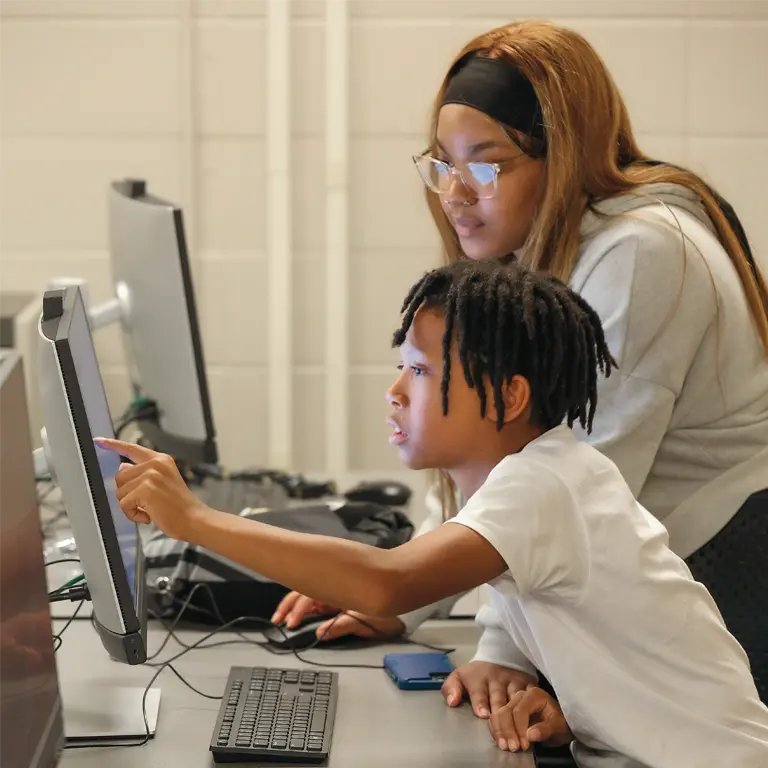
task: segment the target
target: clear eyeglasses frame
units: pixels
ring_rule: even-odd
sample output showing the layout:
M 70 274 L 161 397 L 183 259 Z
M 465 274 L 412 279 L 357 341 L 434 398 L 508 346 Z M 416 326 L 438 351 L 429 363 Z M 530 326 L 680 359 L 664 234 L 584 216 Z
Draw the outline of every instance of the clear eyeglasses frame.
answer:
M 470 162 L 457 166 L 438 159 L 427 153 L 423 153 L 412 158 L 422 180 L 426 187 L 441 196 L 448 194 L 453 184 L 454 176 L 458 176 L 463 185 L 479 200 L 493 198 L 496 194 L 498 187 L 498 176 L 502 169 L 509 163 L 523 157 L 523 153 L 504 161 L 498 162 Z

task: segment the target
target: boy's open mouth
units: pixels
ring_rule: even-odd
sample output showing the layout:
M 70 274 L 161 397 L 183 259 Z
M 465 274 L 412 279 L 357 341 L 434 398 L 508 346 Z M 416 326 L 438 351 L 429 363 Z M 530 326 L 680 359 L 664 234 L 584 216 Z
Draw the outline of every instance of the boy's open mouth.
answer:
M 399 425 L 392 420 L 388 420 L 388 424 L 393 427 L 393 432 L 389 438 L 389 443 L 392 445 L 399 445 L 408 439 L 408 435 L 402 429 Z

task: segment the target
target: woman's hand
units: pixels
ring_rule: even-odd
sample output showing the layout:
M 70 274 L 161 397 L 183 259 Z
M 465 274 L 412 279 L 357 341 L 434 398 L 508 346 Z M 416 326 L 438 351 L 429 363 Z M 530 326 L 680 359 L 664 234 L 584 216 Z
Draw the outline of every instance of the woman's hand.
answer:
M 557 747 L 570 743 L 574 738 L 557 701 L 542 689 L 530 685 L 525 691 L 521 691 L 513 695 L 508 703 L 490 717 L 489 726 L 491 734 L 500 749 L 514 752 L 520 749 L 528 749 L 532 743 L 541 743 L 547 746 Z
M 397 618 L 378 618 L 351 611 L 329 619 L 317 628 L 316 633 L 319 640 L 330 640 L 349 635 L 368 638 L 384 637 L 396 637 L 402 634 L 405 628 L 401 620 Z M 339 609 L 292 591 L 282 599 L 271 619 L 274 624 L 284 623 L 289 630 L 297 627 L 308 615 L 339 613 Z
M 465 696 L 469 697 L 475 716 L 482 718 L 487 718 L 500 709 L 517 693 L 536 684 L 536 680 L 528 674 L 512 669 L 488 662 L 474 661 L 458 667 L 446 680 L 442 687 L 442 694 L 449 706 L 454 707 L 459 705 Z
M 132 521 L 145 524 L 154 523 L 164 533 L 173 539 L 188 540 L 195 518 L 212 511 L 191 493 L 179 472 L 174 459 L 166 454 L 161 454 L 144 447 L 112 439 L 98 438 L 96 444 L 132 460 L 134 464 L 123 464 L 115 476 L 117 498 L 124 513 Z

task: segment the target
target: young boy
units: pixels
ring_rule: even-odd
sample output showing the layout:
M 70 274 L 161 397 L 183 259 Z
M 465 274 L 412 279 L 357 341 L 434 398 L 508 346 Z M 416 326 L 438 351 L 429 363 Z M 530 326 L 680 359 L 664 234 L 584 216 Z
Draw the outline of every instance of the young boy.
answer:
M 487 582 L 505 628 L 525 656 L 551 681 L 559 701 L 534 686 L 518 694 L 490 720 L 492 735 L 502 749 L 526 748 L 532 740 L 559 745 L 573 740 L 573 753 L 580 766 L 664 768 L 755 768 L 768 765 L 768 709 L 759 702 L 745 653 L 728 632 L 711 597 L 668 548 L 665 528 L 636 502 L 612 461 L 574 437 L 568 427 L 576 421 L 589 428 L 595 411 L 597 373 L 608 375 L 614 365 L 595 311 L 560 282 L 511 264 L 465 261 L 428 273 L 415 285 L 404 302 L 402 325 L 393 338 L 401 353 L 400 373 L 389 391 L 393 443 L 408 467 L 445 469 L 469 503 L 447 524 L 394 550 L 381 550 L 349 541 L 295 533 L 205 508 L 187 489 L 172 458 L 114 440 L 99 441 L 136 462 L 117 473 L 118 498 L 126 515 L 140 523 L 153 522 L 170 536 L 205 546 L 317 600 L 378 616 L 395 616 Z

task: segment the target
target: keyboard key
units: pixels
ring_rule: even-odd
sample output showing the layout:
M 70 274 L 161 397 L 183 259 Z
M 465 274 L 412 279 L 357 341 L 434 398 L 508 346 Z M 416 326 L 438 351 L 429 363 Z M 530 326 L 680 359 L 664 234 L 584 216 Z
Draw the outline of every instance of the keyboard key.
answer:
M 285 740 L 273 740 L 271 746 L 275 749 L 286 749 L 287 747 L 287 741 Z
M 324 712 L 316 711 L 313 715 L 310 728 L 310 732 L 323 732 L 325 724 L 326 719 L 326 715 Z
M 256 739 L 253 743 L 253 747 L 258 748 L 268 748 L 270 743 L 268 739 Z
M 289 746 L 291 750 L 303 750 L 305 745 L 304 740 L 300 740 L 291 740 Z

